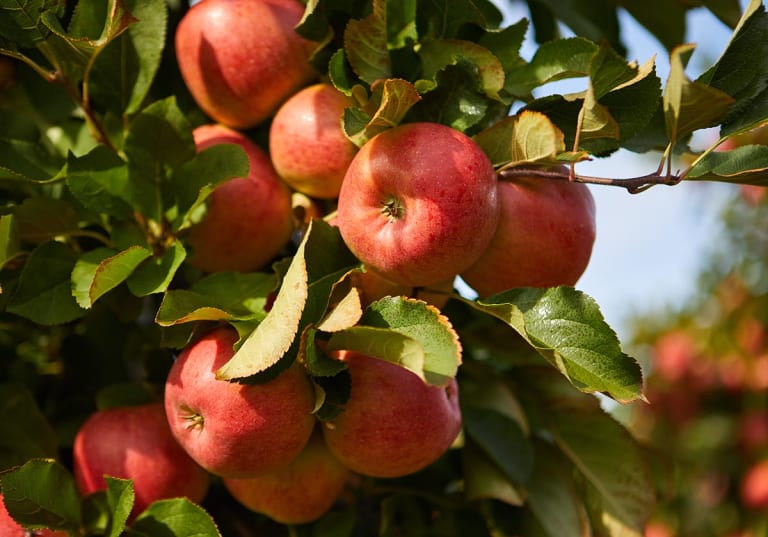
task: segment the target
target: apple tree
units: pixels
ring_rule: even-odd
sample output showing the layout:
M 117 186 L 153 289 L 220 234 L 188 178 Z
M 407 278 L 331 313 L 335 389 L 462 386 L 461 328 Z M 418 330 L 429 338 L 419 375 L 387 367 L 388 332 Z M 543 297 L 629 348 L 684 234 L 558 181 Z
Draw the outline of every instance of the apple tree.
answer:
M 335 197 L 292 196 L 291 234 L 263 267 L 205 270 L 193 260 L 206 245 L 190 239 L 214 209 L 218 192 L 254 171 L 252 151 L 234 140 L 202 149 L 196 145 L 196 128 L 219 121 L 269 154 L 273 110 L 253 124 L 235 125 L 248 106 L 226 120 L 216 119 L 216 106 L 201 98 L 183 66 L 187 54 L 198 55 L 199 79 L 218 88 L 205 99 L 237 106 L 237 87 L 220 79 L 227 60 L 244 72 L 267 47 L 243 50 L 237 44 L 271 32 L 276 24 L 234 32 L 181 54 L 173 39 L 192 8 L 176 0 L 0 0 L 0 487 L 11 530 L 72 535 L 305 535 L 309 536 L 406 535 L 642 536 L 655 508 L 664 477 L 648 441 L 605 410 L 615 405 L 654 405 L 638 361 L 626 353 L 595 301 L 571 282 L 545 286 L 526 284 L 479 295 L 467 291 L 460 280 L 400 285 L 366 297 L 366 275 L 374 274 L 347 243 Z M 683 181 L 718 181 L 766 186 L 767 146 L 752 142 L 723 151 L 722 143 L 744 136 L 768 120 L 768 15 L 762 2 L 752 0 L 743 12 L 736 0 L 699 2 L 734 32 L 716 63 L 694 80 L 685 71 L 696 44 L 685 43 L 686 1 L 652 1 L 623 6 L 662 43 L 672 66 L 665 81 L 657 75 L 653 58 L 629 61 L 614 1 L 529 1 L 529 18 L 505 22 L 500 6 L 487 0 L 413 1 L 310 0 L 300 5 L 290 35 L 308 45 L 304 59 L 256 65 L 270 74 L 243 94 L 286 86 L 284 99 L 317 81 L 331 86 L 347 99 L 338 121 L 345 142 L 368 151 L 381 135 L 412 123 L 438 124 L 482 150 L 499 185 L 522 182 L 626 189 L 630 194 Z M 84 490 L 75 474 L 77 433 L 95 412 L 159 403 L 174 360 L 213 329 L 225 329 L 237 335 L 226 363 L 216 369 L 216 380 L 247 390 L 264 388 L 295 366 L 310 380 L 317 430 L 337 427 L 354 402 L 355 372 L 343 353 L 365 354 L 418 378 L 420 387 L 438 391 L 457 385 L 462 429 L 447 450 L 427 465 L 406 475 L 376 476 L 351 471 L 323 514 L 301 523 L 286 523 L 239 500 L 222 475 L 212 475 L 205 498 L 160 497 L 139 513 L 132 512 L 144 475 L 108 475 L 99 491 Z M 659 153 L 659 166 L 638 177 L 592 177 L 580 173 L 579 162 L 612 156 L 620 149 Z M 319 460 L 273 480 L 271 499 L 280 499 L 287 484 L 299 484 L 294 504 L 313 496 L 323 473 Z M 393 407 L 406 395 L 374 383 L 375 406 Z M 689 147 L 692 134 L 719 126 L 719 139 L 701 151 Z M 547 93 L 548 83 L 566 79 L 582 84 L 573 94 Z M 244 249 L 230 234 L 221 233 L 208 243 Z M 535 54 L 522 58 L 521 46 L 529 34 L 538 42 Z M 265 0 L 254 0 L 228 24 L 235 25 Z M 386 200 L 378 212 L 393 217 L 402 208 Z M 280 77 L 294 69 L 305 73 L 286 85 Z M 222 213 L 239 211 L 236 194 Z M 425 442 L 415 431 L 403 444 Z M 132 444 L 127 432 L 115 450 Z M 164 470 L 147 463 L 149 476 Z M 434 182 L 450 196 L 452 186 Z M 416 413 L 395 421 L 417 421 Z

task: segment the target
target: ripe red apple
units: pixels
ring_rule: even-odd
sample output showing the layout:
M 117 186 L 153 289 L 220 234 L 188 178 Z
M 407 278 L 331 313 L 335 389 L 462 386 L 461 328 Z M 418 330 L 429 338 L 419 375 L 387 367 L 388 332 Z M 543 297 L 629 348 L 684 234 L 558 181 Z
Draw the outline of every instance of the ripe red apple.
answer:
M 348 104 L 346 96 L 327 83 L 318 83 L 301 90 L 289 98 L 277 111 L 270 126 L 269 141 L 269 153 L 278 175 L 294 189 L 315 198 L 330 199 L 337 197 L 346 171 L 357 151 L 357 147 L 347 139 L 342 129 L 341 122 L 344 110 Z
M 498 182 L 501 211 L 498 228 L 489 246 L 471 267 L 461 273 L 463 280 L 482 297 L 517 287 L 549 287 L 561 285 L 574 285 L 584 272 L 590 259 L 596 231 L 594 200 L 586 184 L 528 177 Z
M 499 205 L 496 174 L 488 157 L 472 139 L 454 129 L 440 124 L 423 122 L 404 124 L 376 135 L 362 147 L 353 160 L 345 176 L 339 196 L 336 223 L 348 247 L 364 263 L 390 281 L 411 287 L 426 286 L 450 279 L 473 264 L 490 242 L 498 223 Z
M 201 221 L 189 228 L 188 243 L 193 247 L 188 263 L 207 272 L 230 270 L 245 272 L 261 269 L 278 254 L 289 241 L 294 226 L 291 194 L 290 190 L 277 176 L 266 153 L 262 149 L 241 133 L 220 125 L 211 124 L 198 127 L 193 132 L 198 151 L 217 144 L 228 143 L 238 144 L 246 151 L 250 167 L 248 177 L 232 179 L 219 184 L 209 196 L 207 212 Z
M 283 524 L 302 524 L 316 520 L 326 513 L 334 504 L 344 489 L 350 471 L 334 457 L 327 447 L 321 434 L 315 434 L 304 449 L 295 460 L 283 467 L 258 477 L 243 479 L 223 478 L 223 484 L 237 501 L 251 510 L 262 513 Z
M 113 408 L 95 412 L 82 425 L 75 438 L 73 452 L 73 466 L 76 483 L 80 492 L 85 495 L 107 488 L 104 475 L 133 480 L 135 499 L 132 516 L 139 514 L 156 500 L 178 497 L 186 497 L 197 504 L 205 497 L 209 484 L 209 475 L 187 455 L 171 434 L 162 403 L 151 403 L 137 406 Z
M 453 290 L 454 278 L 425 287 L 413 287 L 397 284 L 386 279 L 375 272 L 367 270 L 363 272 L 352 272 L 351 277 L 353 284 L 358 290 L 361 296 L 362 305 L 366 307 L 372 302 L 387 296 L 406 296 L 422 300 L 440 309 L 447 303 Z
M 459 433 L 462 423 L 458 399 L 458 386 L 454 379 L 444 387 L 428 385 L 413 373 L 397 365 L 355 352 L 343 351 L 335 355 L 346 363 L 351 377 L 351 394 L 343 412 L 333 420 L 324 424 L 323 433 L 330 450 L 345 466 L 360 474 L 376 477 L 399 477 L 419 471 L 435 461 L 447 451 Z
M 243 384 L 217 379 L 215 373 L 234 355 L 233 346 L 239 337 L 232 328 L 222 327 L 210 332 L 188 346 L 179 356 L 170 370 L 165 386 L 165 406 L 172 432 L 191 457 L 212 473 L 229 477 L 251 477 L 274 470 L 292 461 L 305 446 L 311 435 L 316 421 L 312 413 L 315 401 L 313 388 L 302 367 L 297 363 L 268 382 L 257 384 Z
M 3 495 L 0 493 L 0 536 L 5 537 L 25 537 L 26 535 L 25 529 L 12 518 L 8 512 L 3 499 Z
M 175 51 L 181 74 L 190 92 L 202 110 L 217 122 L 236 128 L 250 128 L 267 119 L 287 97 L 309 82 L 316 75 L 308 60 L 316 44 L 301 38 L 294 28 L 303 16 L 304 6 L 297 0 L 206 0 L 196 4 L 184 15 L 177 28 L 175 36 Z
M 748 508 L 755 509 L 764 509 L 768 508 L 768 459 L 753 464 L 747 471 L 742 478 L 740 489 L 741 498 L 743 502 Z

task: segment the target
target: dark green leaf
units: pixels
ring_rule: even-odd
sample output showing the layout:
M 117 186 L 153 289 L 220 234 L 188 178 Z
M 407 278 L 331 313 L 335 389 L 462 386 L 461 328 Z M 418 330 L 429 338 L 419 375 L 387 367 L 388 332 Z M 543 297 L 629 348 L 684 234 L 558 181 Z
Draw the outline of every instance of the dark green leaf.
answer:
M 50 12 L 57 16 L 61 14 L 65 5 L 64 0 L 0 0 L 0 37 L 5 38 L 23 48 L 31 48 L 48 38 L 49 30 L 39 20 L 44 13 Z
M 500 21 L 498 9 L 488 9 L 488 3 L 469 0 L 423 0 L 418 3 L 417 21 L 418 33 L 423 39 L 455 38 L 461 36 L 463 27 L 471 24 L 483 29 L 493 27 Z
M 186 257 L 186 251 L 181 241 L 175 241 L 159 256 L 154 256 L 141 263 L 127 279 L 127 284 L 130 291 L 136 296 L 142 297 L 151 294 L 165 292 L 171 283 L 177 271 Z
M 500 319 L 513 328 L 580 390 L 588 392 L 605 392 L 617 400 L 624 402 L 642 398 L 642 377 L 640 368 L 636 361 L 622 352 L 617 336 L 605 321 L 596 303 L 588 296 L 570 287 L 556 287 L 547 289 L 525 288 L 510 290 L 477 302 L 467 302 L 477 309 Z
M 686 9 L 683 2 L 664 0 L 652 0 L 640 2 L 629 0 L 621 0 L 618 4 L 625 9 L 643 26 L 647 29 L 670 51 L 684 41 L 686 29 Z
M 141 201 L 142 196 L 130 179 L 126 162 L 115 153 L 103 145 L 99 145 L 86 155 L 77 157 L 70 153 L 67 165 L 67 184 L 72 195 L 85 207 L 95 212 L 110 215 L 120 219 L 128 218 L 132 212 L 132 207 L 145 205 Z
M 21 252 L 20 235 L 16 219 L 13 214 L 0 216 L 0 269 L 10 260 Z
M 768 146 L 762 145 L 748 145 L 738 147 L 730 151 L 714 152 L 709 153 L 695 163 L 685 177 L 691 179 L 728 182 L 768 186 Z
M 184 498 L 174 499 L 156 501 L 141 514 L 127 531 L 127 537 L 168 537 L 173 536 L 196 537 L 221 537 L 214 521 L 206 511 Z
M 40 143 L 21 140 L 12 140 L 0 139 L 0 179 L 5 179 L 41 182 L 49 181 L 57 175 L 64 162 L 57 156 L 50 153 Z
M 547 6 L 552 14 L 570 28 L 577 35 L 588 39 L 596 43 L 603 41 L 609 42 L 613 48 L 623 53 L 623 46 L 620 41 L 619 26 L 615 4 L 613 0 L 539 0 L 539 2 Z
M 67 530 L 75 530 L 80 527 L 81 514 L 80 497 L 73 477 L 63 465 L 53 460 L 44 460 L 37 459 L 26 462 L 23 466 L 1 475 L 0 481 L 6 507 L 13 518 L 28 528 L 35 529 L 49 528 Z
M 105 537 L 120 537 L 125 529 L 127 521 L 134 504 L 134 492 L 131 480 L 120 479 L 109 476 L 105 476 L 105 481 L 107 485 L 106 496 L 107 504 L 111 514 L 109 529 Z
M 358 77 L 364 81 L 370 84 L 379 79 L 390 78 L 392 71 L 392 66 L 388 48 L 387 37 L 386 0 L 373 0 L 373 12 L 363 20 L 349 20 L 344 32 L 344 47 L 348 61 Z
M 30 197 L 14 208 L 14 212 L 22 239 L 31 242 L 42 242 L 60 236 L 76 234 L 79 230 L 79 220 L 75 209 L 69 202 L 59 199 L 44 197 Z
M 19 466 L 29 459 L 54 457 L 57 453 L 58 443 L 57 435 L 39 408 L 32 394 L 24 386 L 8 383 L 0 385 L 0 429 L 3 433 L 0 437 L 0 471 L 15 466 Z
M 20 276 L 19 283 L 7 307 L 7 311 L 21 316 L 43 325 L 52 325 L 61 324 L 78 318 L 85 314 L 86 310 L 80 308 L 71 293 L 71 273 L 78 256 L 70 248 L 58 242 L 50 241 L 38 246 L 28 258 Z

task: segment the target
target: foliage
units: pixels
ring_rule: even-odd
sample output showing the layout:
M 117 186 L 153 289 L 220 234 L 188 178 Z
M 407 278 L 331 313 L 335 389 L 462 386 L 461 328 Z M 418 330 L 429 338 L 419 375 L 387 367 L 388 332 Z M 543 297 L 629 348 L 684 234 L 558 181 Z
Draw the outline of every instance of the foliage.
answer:
M 285 528 L 236 506 L 217 483 L 201 507 L 184 500 L 156 502 L 127 529 L 124 524 L 133 499 L 129 483 L 111 479 L 106 493 L 80 498 L 68 467 L 75 430 L 95 408 L 159 397 L 172 357 L 201 327 L 218 322 L 232 323 L 242 335 L 240 349 L 221 375 L 258 383 L 299 358 L 324 396 L 317 415 L 327 418 L 344 400 L 343 375 L 315 344 L 360 349 L 407 367 L 435 385 L 458 375 L 465 426 L 462 442 L 439 462 L 418 475 L 392 480 L 363 480 L 325 519 L 290 531 L 308 535 L 640 535 L 654 500 L 650 462 L 641 444 L 600 406 L 596 392 L 624 403 L 643 398 L 640 366 L 624 352 L 592 299 L 574 288 L 515 289 L 476 301 L 455 294 L 440 312 L 414 299 L 384 298 L 363 308 L 349 277 L 361 268 L 332 226 L 314 220 L 267 270 L 249 274 L 202 274 L 187 263 L 186 231 L 200 218 L 211 190 L 220 182 L 247 174 L 246 156 L 237 146 L 220 146 L 196 153 L 191 129 L 207 121 L 182 84 L 170 43 L 184 7 L 162 0 L 0 0 L 0 149 L 0 395 L 0 483 L 10 515 L 32 528 L 49 527 L 81 535 L 191 535 L 242 534 L 242 528 L 283 535 Z M 694 45 L 682 44 L 684 3 L 646 2 L 629 10 L 668 46 L 673 71 L 663 84 L 650 60 L 639 66 L 623 58 L 615 8 L 603 1 L 531 2 L 531 21 L 541 45 L 529 61 L 518 54 L 530 22 L 522 20 L 500 29 L 501 12 L 487 0 L 355 3 L 341 0 L 310 0 L 297 31 L 318 43 L 313 60 L 321 74 L 353 99 L 342 121 L 348 137 L 360 146 L 380 131 L 402 122 L 430 119 L 473 135 L 500 170 L 570 164 L 619 150 L 663 150 L 666 165 L 696 130 L 722 124 L 722 142 L 765 121 L 767 15 L 761 2 L 753 2 L 741 18 L 735 2 L 702 2 L 735 28 L 733 40 L 718 62 L 696 81 L 684 73 Z M 690 166 L 678 175 L 661 167 L 647 181 L 712 180 L 767 184 L 768 155 L 761 146 L 744 146 L 732 158 L 713 152 L 714 146 L 692 157 Z M 533 98 L 532 91 L 565 77 L 584 81 L 583 92 Z M 562 38 L 554 33 L 559 18 L 581 35 Z M 266 124 L 247 133 L 263 143 Z

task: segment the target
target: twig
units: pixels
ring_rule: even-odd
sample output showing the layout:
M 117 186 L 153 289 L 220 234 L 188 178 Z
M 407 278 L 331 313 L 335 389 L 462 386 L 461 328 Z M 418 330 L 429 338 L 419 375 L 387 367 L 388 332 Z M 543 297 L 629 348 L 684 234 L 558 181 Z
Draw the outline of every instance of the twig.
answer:
M 597 177 L 577 174 L 566 168 L 547 168 L 514 167 L 501 170 L 498 174 L 501 179 L 507 180 L 522 177 L 533 177 L 545 179 L 553 179 L 571 181 L 581 183 L 621 187 L 626 189 L 631 194 L 636 194 L 642 192 L 655 185 L 666 185 L 670 186 L 678 184 L 683 178 L 677 174 L 661 174 L 659 170 L 642 176 L 627 178 L 611 178 Z

